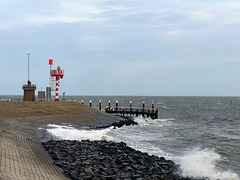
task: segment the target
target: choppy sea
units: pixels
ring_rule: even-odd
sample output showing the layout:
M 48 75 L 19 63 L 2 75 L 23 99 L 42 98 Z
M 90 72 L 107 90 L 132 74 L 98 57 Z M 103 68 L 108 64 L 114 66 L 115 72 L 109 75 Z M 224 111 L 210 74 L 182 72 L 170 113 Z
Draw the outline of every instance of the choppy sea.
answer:
M 183 176 L 200 177 L 206 177 L 212 180 L 220 179 L 221 180 L 240 180 L 240 97 L 164 97 L 118 96 L 114 97 L 110 96 L 67 96 L 66 100 L 73 100 L 87 104 L 91 100 L 93 104 L 93 108 L 99 108 L 99 99 L 102 103 L 102 110 L 107 105 L 109 100 L 114 108 L 117 99 L 119 106 L 128 107 L 131 99 L 133 107 L 141 107 L 144 100 L 146 108 L 151 108 L 153 100 L 155 107 L 159 109 L 159 118 L 154 120 L 142 117 L 135 117 L 135 121 L 140 124 L 136 126 L 127 126 L 117 129 L 111 127 L 106 129 L 92 130 L 84 128 L 80 130 L 70 126 L 49 125 L 48 132 L 61 139 L 78 140 L 84 139 L 97 140 L 105 139 L 119 142 L 123 141 L 129 146 L 142 151 L 153 155 L 162 156 L 168 159 L 172 160 L 180 165 Z

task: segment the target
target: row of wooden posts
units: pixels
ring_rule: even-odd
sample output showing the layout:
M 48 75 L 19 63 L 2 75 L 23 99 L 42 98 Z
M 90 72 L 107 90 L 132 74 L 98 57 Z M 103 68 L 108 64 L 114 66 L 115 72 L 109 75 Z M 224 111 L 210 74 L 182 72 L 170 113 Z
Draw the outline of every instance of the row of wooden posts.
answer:
M 113 109 L 113 107 L 111 107 L 110 99 L 108 102 L 108 106 L 105 108 L 105 112 L 108 113 L 110 113 L 119 114 L 123 116 L 128 115 L 136 115 L 136 116 L 140 115 L 150 117 L 154 119 L 158 118 L 158 109 L 154 107 L 154 101 L 152 101 L 152 108 L 150 109 L 146 109 L 145 106 L 145 101 L 142 102 L 142 108 L 133 108 L 132 105 L 132 101 L 130 101 L 130 108 L 123 107 L 119 107 L 118 101 L 116 99 L 116 105 Z M 102 110 L 102 103 L 100 99 L 99 102 L 99 110 Z M 92 100 L 89 101 L 89 106 L 92 107 Z M 82 104 L 84 104 L 84 102 L 82 99 Z
M 102 103 L 100 99 L 99 101 L 99 110 L 103 109 L 102 108 Z M 111 103 L 109 99 L 108 104 L 109 105 L 105 108 L 109 108 L 109 111 L 111 107 Z M 142 108 L 144 111 L 145 107 L 145 101 L 143 101 L 142 104 Z M 152 101 L 152 111 L 154 111 L 154 101 Z M 118 100 L 116 100 L 116 111 L 118 108 Z M 89 101 L 89 106 L 92 107 L 92 100 Z M 130 109 L 132 109 L 132 101 L 130 101 Z M 81 103 L 84 104 L 84 100 L 82 100 Z

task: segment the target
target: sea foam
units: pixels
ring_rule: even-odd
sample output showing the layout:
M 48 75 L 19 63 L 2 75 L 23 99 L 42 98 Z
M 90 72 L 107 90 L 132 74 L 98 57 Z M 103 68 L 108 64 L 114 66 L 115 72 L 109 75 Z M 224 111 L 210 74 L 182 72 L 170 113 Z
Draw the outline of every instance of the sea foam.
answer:
M 170 124 L 172 123 L 170 122 L 175 120 L 175 118 L 163 119 L 153 119 L 146 117 L 147 118 L 140 116 L 139 117 L 135 117 L 134 120 L 136 122 L 141 126 L 160 126 L 160 127 L 165 125 L 167 124 L 165 123 Z
M 107 138 L 107 136 L 106 134 L 114 128 L 112 127 L 104 129 L 94 130 L 86 130 L 82 129 L 80 130 L 70 126 L 65 126 L 53 125 L 51 124 L 47 126 L 52 128 L 47 129 L 47 132 L 60 139 L 67 140 L 87 140 L 85 139 L 94 140 L 102 140 L 106 138 Z
M 197 178 L 198 177 L 207 177 L 212 180 L 218 180 L 216 179 L 223 180 L 239 180 L 239 176 L 235 173 L 231 172 L 230 170 L 222 172 L 216 169 L 216 163 L 221 160 L 221 156 L 215 152 L 211 149 L 206 149 L 202 150 L 199 148 L 195 148 L 195 149 L 186 153 L 182 156 L 177 158 L 177 161 L 179 161 L 181 168 L 183 177 L 184 176 L 188 176 Z

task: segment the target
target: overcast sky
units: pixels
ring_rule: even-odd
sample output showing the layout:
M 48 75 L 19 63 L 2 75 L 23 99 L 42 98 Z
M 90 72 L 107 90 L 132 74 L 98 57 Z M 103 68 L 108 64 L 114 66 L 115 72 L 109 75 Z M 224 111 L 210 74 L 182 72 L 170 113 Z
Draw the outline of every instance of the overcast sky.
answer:
M 7 95 L 23 95 L 22 84 L 27 83 L 27 53 L 30 53 L 30 81 L 37 85 L 37 90 L 45 89 L 49 84 L 49 70 L 48 59 L 53 58 L 55 70 L 58 65 L 66 72 L 60 83 L 60 94 L 65 91 L 67 95 L 117 95 L 182 96 L 240 96 L 240 1 L 234 0 L 128 0 L 6 0 L 0 0 L 0 85 L 1 83 L 0 94 Z

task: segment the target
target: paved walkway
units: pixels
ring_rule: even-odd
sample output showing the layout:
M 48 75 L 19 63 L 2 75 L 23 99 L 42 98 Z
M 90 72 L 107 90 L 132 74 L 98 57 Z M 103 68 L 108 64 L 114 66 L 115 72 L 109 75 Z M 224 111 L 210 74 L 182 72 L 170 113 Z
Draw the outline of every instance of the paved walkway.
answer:
M 44 148 L 42 146 L 40 141 L 33 136 L 28 135 L 27 133 L 16 131 L 1 130 L 3 131 L 0 134 L 0 179 L 3 180 L 64 180 L 68 179 L 54 166 L 51 160 L 46 153 Z

